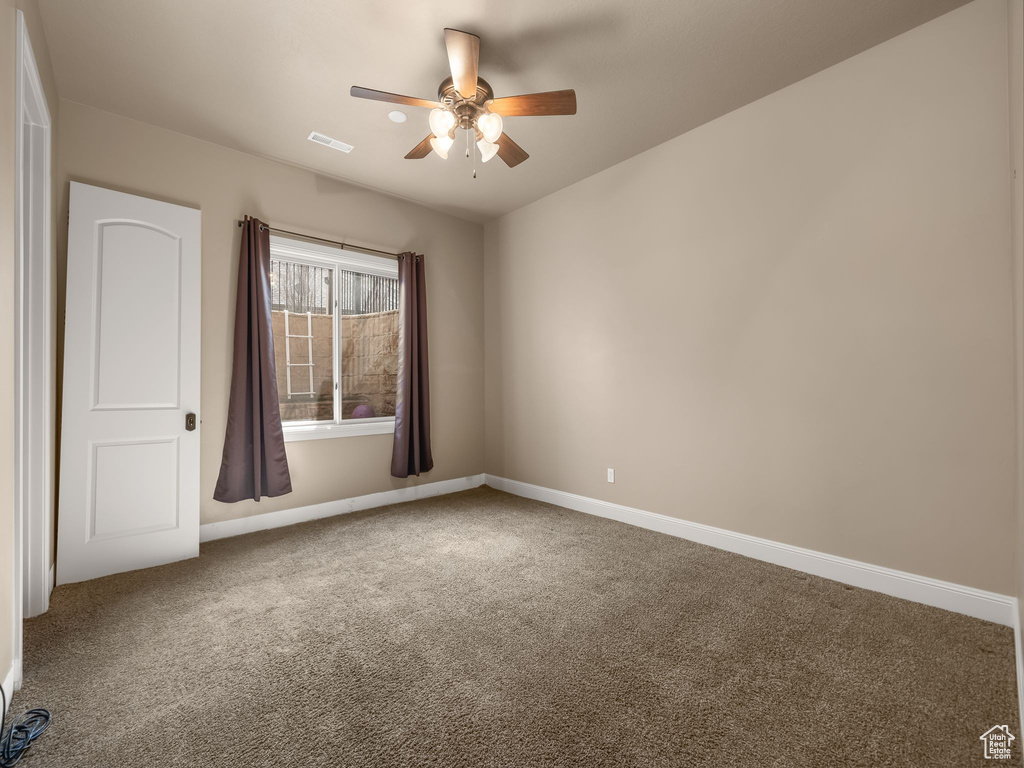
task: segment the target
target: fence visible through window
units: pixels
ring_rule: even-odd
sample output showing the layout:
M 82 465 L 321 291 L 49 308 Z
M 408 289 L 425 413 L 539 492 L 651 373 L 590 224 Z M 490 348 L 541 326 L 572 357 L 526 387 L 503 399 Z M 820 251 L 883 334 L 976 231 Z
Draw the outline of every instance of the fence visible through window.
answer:
M 334 287 L 331 280 L 331 268 L 272 259 L 271 270 L 272 309 L 297 314 L 331 315 L 334 302 Z M 338 308 L 341 315 L 362 315 L 398 310 L 398 281 L 391 277 L 385 277 L 338 269 Z
M 342 315 L 361 315 L 398 310 L 398 281 L 393 278 L 341 270 L 339 274 L 339 310 Z

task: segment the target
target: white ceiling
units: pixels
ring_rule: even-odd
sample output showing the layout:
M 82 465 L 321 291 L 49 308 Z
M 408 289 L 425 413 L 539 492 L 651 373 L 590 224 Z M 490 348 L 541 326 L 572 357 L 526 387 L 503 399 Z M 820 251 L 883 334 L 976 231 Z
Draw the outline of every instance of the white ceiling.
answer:
M 39 0 L 60 97 L 241 150 L 285 161 L 411 199 L 480 222 L 515 209 L 812 74 L 964 4 L 965 0 L 376 0 Z M 532 157 L 512 170 L 495 158 L 471 178 L 471 162 L 453 148 L 450 159 L 403 160 L 403 156 L 428 133 L 426 110 L 355 99 L 347 91 L 355 85 L 433 99 L 440 81 L 448 75 L 442 29 L 447 26 L 473 31 L 482 37 L 480 71 L 499 96 L 575 87 L 579 104 L 577 116 L 505 118 L 505 129 Z M 356 146 L 349 155 L 306 141 L 312 129 Z M 409 115 L 406 124 L 390 123 L 386 114 L 397 107 Z

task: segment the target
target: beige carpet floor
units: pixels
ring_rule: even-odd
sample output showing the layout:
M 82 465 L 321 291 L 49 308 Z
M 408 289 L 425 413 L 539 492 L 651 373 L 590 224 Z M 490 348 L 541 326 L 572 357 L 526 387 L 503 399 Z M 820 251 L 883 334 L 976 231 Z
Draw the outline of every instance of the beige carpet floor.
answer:
M 1011 629 L 854 588 L 640 529 L 483 489 L 204 544 L 200 559 L 55 589 L 50 612 L 27 623 L 25 686 L 13 701 L 16 710 L 46 705 L 55 721 L 23 760 L 24 768 L 142 766 L 433 766 L 929 766 L 983 766 L 981 732 L 1004 722 L 1019 737 Z

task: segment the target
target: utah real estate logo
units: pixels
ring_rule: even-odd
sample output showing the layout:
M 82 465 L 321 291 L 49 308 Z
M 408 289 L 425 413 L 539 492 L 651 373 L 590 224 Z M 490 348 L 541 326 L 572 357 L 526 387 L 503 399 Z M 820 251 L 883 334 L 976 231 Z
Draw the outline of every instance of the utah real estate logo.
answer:
M 1011 755 L 1011 743 L 1015 738 L 1010 732 L 1007 725 L 998 725 L 991 728 L 979 737 L 984 743 L 984 758 L 989 759 L 1000 760 L 1009 759 Z

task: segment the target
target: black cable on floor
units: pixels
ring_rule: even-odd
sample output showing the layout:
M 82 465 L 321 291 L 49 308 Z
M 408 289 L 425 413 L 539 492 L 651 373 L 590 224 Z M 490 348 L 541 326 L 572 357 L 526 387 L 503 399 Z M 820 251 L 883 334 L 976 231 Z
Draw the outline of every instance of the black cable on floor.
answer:
M 7 703 L 5 694 L 0 686 L 0 698 L 2 709 L 0 709 L 0 768 L 10 768 L 16 764 L 38 736 L 42 734 L 50 724 L 51 716 L 47 710 L 39 708 L 29 710 L 13 720 L 10 729 L 5 733 Z

